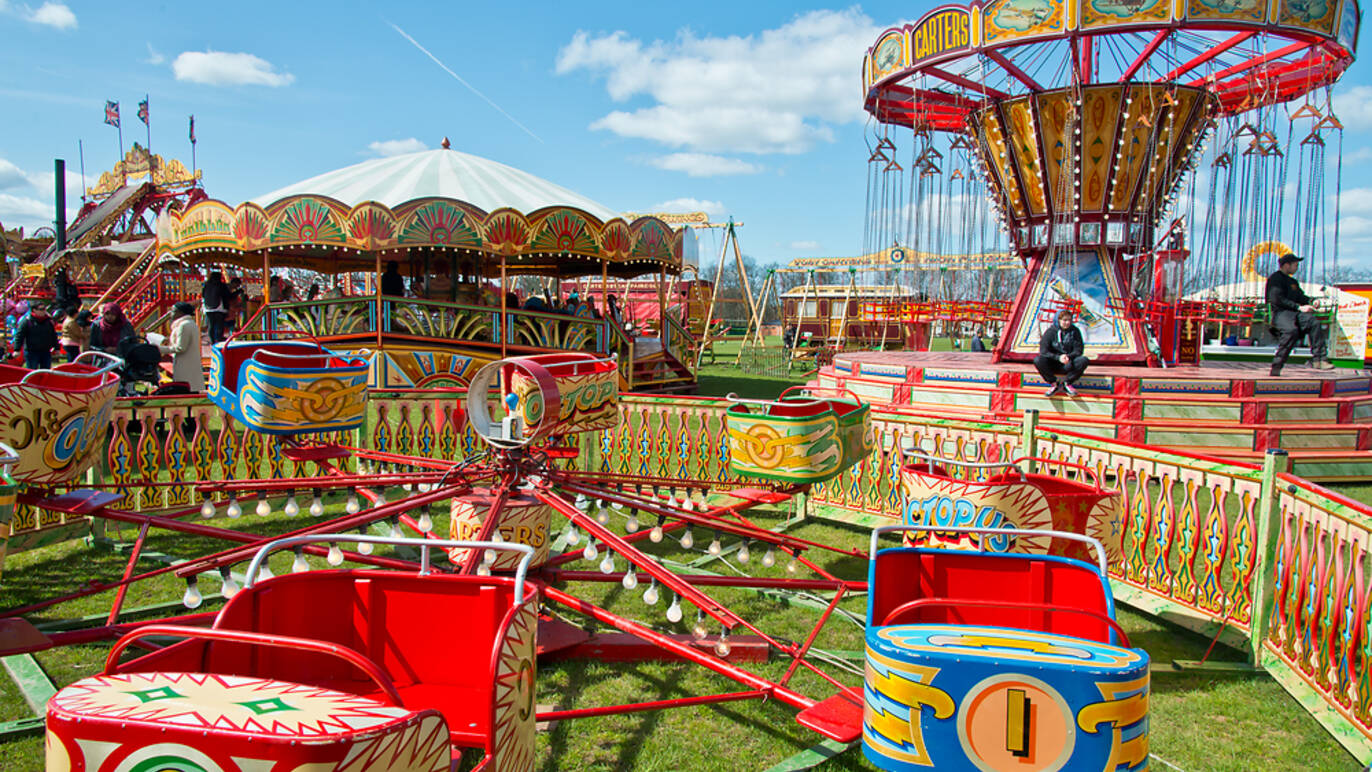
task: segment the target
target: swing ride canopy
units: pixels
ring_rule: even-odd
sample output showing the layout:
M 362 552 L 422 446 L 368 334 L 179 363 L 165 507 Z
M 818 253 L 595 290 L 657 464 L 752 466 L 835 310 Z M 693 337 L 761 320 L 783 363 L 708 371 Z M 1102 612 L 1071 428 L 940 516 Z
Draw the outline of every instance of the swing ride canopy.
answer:
M 194 264 L 234 264 L 249 268 L 260 267 L 267 256 L 273 266 L 306 268 L 323 274 L 374 270 L 377 260 L 397 259 L 414 250 L 473 261 L 486 276 L 499 276 L 503 259 L 507 273 L 555 276 L 608 275 L 630 277 L 657 271 L 679 274 L 685 243 L 694 239 L 686 228 L 676 230 L 657 217 L 646 216 L 627 221 L 590 199 L 512 167 L 445 148 L 368 161 L 305 180 L 233 207 L 219 200 L 206 200 L 158 219 L 159 256 Z
M 886 30 L 866 55 L 863 71 L 866 110 L 883 123 L 963 132 L 970 114 L 994 101 L 1076 85 L 1146 83 L 1188 86 L 1213 94 L 1220 113 L 1233 114 L 1284 102 L 1336 81 L 1353 60 L 1360 18 L 1357 0 L 1152 0 L 995 0 L 934 9 L 915 24 Z

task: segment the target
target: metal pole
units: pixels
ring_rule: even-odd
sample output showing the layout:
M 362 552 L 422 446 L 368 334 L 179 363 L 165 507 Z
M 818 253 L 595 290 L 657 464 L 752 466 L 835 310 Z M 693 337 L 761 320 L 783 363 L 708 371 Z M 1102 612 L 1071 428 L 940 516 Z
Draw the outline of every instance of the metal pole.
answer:
M 64 159 L 55 159 L 54 165 L 55 171 L 55 206 L 56 242 L 58 252 L 67 248 L 66 228 L 66 217 L 65 213 L 66 205 L 65 164 Z
M 1034 473 L 1036 469 L 1036 463 L 1033 459 L 1037 454 L 1037 431 L 1039 423 L 1040 414 L 1038 409 L 1029 409 L 1024 411 L 1020 446 L 1021 454 L 1025 459 L 1023 468 L 1025 473 Z

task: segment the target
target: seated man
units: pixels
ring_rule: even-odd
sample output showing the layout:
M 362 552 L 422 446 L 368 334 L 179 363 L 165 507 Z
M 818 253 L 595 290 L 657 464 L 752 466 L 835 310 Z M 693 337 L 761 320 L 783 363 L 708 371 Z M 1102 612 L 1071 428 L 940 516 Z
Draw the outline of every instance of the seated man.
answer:
M 1294 277 L 1302 258 L 1288 252 L 1279 259 L 1278 270 L 1269 276 L 1266 286 L 1266 300 L 1270 307 L 1273 327 L 1279 335 L 1278 345 L 1272 361 L 1270 376 L 1279 376 L 1286 361 L 1298 341 L 1308 335 L 1311 353 L 1310 365 L 1315 369 L 1330 370 L 1334 367 L 1327 359 L 1324 329 L 1315 315 L 1309 298 L 1300 288 L 1299 283 Z
M 1078 395 L 1073 385 L 1082 375 L 1090 361 L 1084 354 L 1084 342 L 1081 332 L 1074 324 L 1074 313 L 1070 308 L 1059 311 L 1052 326 L 1044 332 L 1040 342 L 1040 352 L 1034 361 L 1034 365 L 1044 380 L 1050 384 L 1045 396 L 1052 397 L 1063 391 L 1070 396 Z

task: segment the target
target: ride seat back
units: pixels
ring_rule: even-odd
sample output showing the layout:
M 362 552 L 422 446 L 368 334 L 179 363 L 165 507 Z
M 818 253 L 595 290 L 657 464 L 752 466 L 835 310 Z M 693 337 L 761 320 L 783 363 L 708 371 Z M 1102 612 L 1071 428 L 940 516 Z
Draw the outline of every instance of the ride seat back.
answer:
M 995 626 L 1055 633 L 1111 643 L 1110 626 L 1086 615 L 1051 609 L 1079 609 L 1113 618 L 1113 601 L 1105 581 L 1094 567 L 1078 561 L 1059 557 L 916 548 L 894 548 L 878 551 L 870 575 L 869 625 L 880 625 L 893 610 L 910 601 L 925 599 L 949 602 L 928 604 L 901 616 L 904 623 L 956 624 Z M 957 601 L 990 601 L 1035 604 L 1052 608 L 1017 608 L 959 605 Z

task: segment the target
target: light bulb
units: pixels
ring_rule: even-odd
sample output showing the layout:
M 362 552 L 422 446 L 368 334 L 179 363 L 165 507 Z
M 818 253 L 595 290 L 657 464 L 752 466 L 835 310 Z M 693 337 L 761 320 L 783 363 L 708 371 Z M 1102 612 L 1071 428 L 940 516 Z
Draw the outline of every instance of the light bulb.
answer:
M 657 584 L 655 579 L 651 581 L 649 586 L 643 595 L 643 600 L 646 605 L 656 605 L 660 597 Z
M 292 565 L 292 573 L 304 573 L 310 571 L 310 566 L 303 553 L 303 550 L 297 550 Z
M 388 524 L 390 525 L 389 536 L 391 538 L 403 538 L 403 533 L 399 526 L 399 520 L 393 520 Z
M 599 553 L 594 540 L 590 540 L 582 553 L 585 560 L 595 560 L 599 555 Z
M 202 504 L 200 512 L 202 518 L 208 519 L 213 517 L 215 512 L 215 507 L 211 500 L 207 498 Z
M 316 518 L 322 516 L 324 512 L 324 505 L 321 496 L 315 495 L 312 500 L 308 511 L 311 516 Z
M 328 564 L 332 566 L 336 566 L 341 565 L 344 560 L 344 553 L 336 543 L 331 543 L 326 559 Z
M 203 598 L 198 588 L 198 577 L 192 576 L 187 581 L 187 588 L 183 596 L 183 605 L 189 609 L 194 609 L 199 607 L 203 603 Z
M 798 572 L 799 567 L 799 563 L 796 557 L 793 556 L 788 562 L 786 567 L 786 571 L 793 574 Z
M 722 552 L 722 546 L 719 535 L 717 533 L 707 548 L 708 553 L 713 556 L 719 556 Z
M 596 522 L 602 525 L 608 524 L 610 517 L 609 510 L 602 506 L 601 506 L 596 509 L 594 517 Z
M 698 614 L 697 619 L 692 631 L 693 636 L 698 640 L 702 640 L 707 637 L 708 631 L 703 620 L 703 617 Z
M 417 525 L 420 531 L 425 532 L 431 531 L 433 527 L 433 521 L 427 510 L 420 516 L 417 522 Z
M 491 570 L 489 565 L 483 563 L 483 564 L 479 566 L 476 573 L 480 576 L 491 576 Z
M 748 542 L 744 541 L 740 546 L 737 552 L 737 558 L 740 563 L 748 563 L 750 559 L 751 555 Z
M 714 647 L 715 652 L 718 656 L 723 657 L 728 656 L 732 648 L 728 640 L 728 631 L 726 629 L 722 631 L 720 636 Z
M 681 548 L 690 550 L 694 544 L 694 539 L 692 531 L 689 525 L 688 525 L 680 540 Z
M 360 502 L 357 494 L 355 490 L 349 490 L 348 496 L 345 506 L 345 512 L 350 515 L 357 514 L 360 510 Z
M 767 567 L 772 567 L 775 563 L 776 558 L 774 548 L 769 547 L 762 558 L 761 561 L 762 566 Z
M 256 505 L 255 511 L 258 516 L 267 516 L 270 512 L 270 506 L 265 498 L 259 498 Z
M 655 526 L 651 530 L 649 536 L 650 541 L 654 543 L 659 543 L 663 540 L 664 534 L 663 521 L 660 517 L 659 520 Z
M 387 501 L 384 488 L 377 491 L 377 497 L 373 504 L 373 508 L 378 508 L 386 505 Z
M 256 582 L 264 581 L 273 578 L 274 576 L 269 567 L 266 561 L 263 561 L 260 568 Z
M 611 501 L 610 507 L 617 512 L 622 511 L 624 507 L 623 503 L 616 501 Z
M 574 524 L 570 524 L 566 534 L 566 542 L 570 545 L 576 545 L 580 540 L 580 535 L 578 530 Z
M 492 549 L 486 549 L 483 554 L 483 564 L 488 566 L 493 565 L 496 560 L 496 551 Z
M 683 497 L 681 505 L 684 510 L 688 512 L 694 511 L 695 508 L 694 503 L 690 496 L 690 492 L 689 489 Z
M 374 546 L 371 542 L 359 542 L 357 545 L 357 552 L 364 555 L 368 555 L 372 554 Z M 366 536 L 367 532 L 365 527 L 358 530 L 361 535 Z
M 607 575 L 613 573 L 615 569 L 613 558 L 613 551 L 607 550 L 604 557 L 599 565 L 599 568 L 602 573 Z
M 227 516 L 232 519 L 235 519 L 240 517 L 242 513 L 242 508 L 236 497 L 231 497 L 226 512 Z
M 287 517 L 294 517 L 299 514 L 300 510 L 296 497 L 293 494 L 288 496 L 287 501 L 284 507 L 284 511 Z
M 635 533 L 639 528 L 640 524 L 635 511 L 631 511 L 626 522 L 625 528 L 627 533 Z
M 230 568 L 226 567 L 220 569 L 221 581 L 221 594 L 226 599 L 230 599 L 238 592 L 240 588 L 233 576 Z
M 588 511 L 590 503 L 587 497 L 583 493 L 578 493 L 575 498 L 574 505 L 576 509 L 583 513 Z
M 683 617 L 683 613 L 680 604 L 680 598 L 674 593 L 672 602 L 666 612 L 666 619 L 672 623 L 679 623 Z
M 640 584 L 634 568 L 631 564 L 621 580 L 622 586 L 627 590 L 633 590 Z

